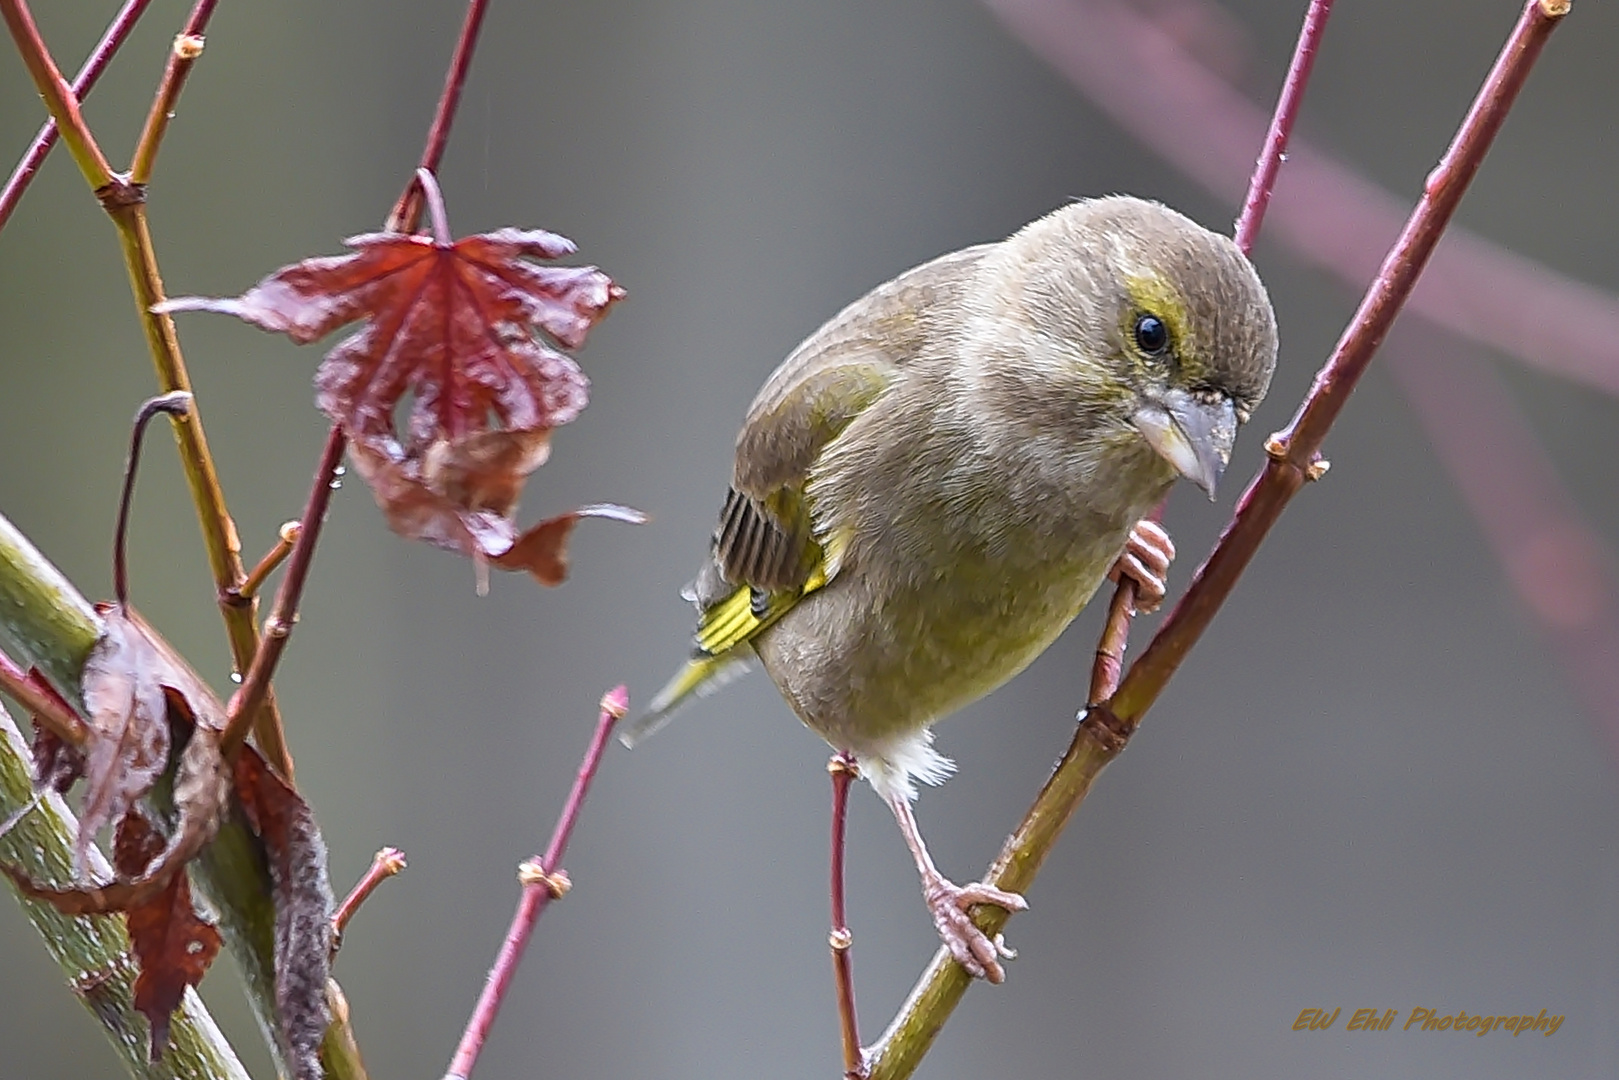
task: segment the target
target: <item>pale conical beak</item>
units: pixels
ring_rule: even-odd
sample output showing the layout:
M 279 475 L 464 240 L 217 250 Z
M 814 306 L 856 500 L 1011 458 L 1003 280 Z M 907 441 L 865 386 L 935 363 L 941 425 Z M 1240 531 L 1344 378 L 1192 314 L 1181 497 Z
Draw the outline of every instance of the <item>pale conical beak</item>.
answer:
M 1237 429 L 1237 419 L 1233 401 L 1222 395 L 1212 401 L 1197 399 L 1183 390 L 1171 389 L 1142 404 L 1131 418 L 1150 446 L 1183 476 L 1198 485 L 1213 500 L 1218 482 L 1229 460 Z

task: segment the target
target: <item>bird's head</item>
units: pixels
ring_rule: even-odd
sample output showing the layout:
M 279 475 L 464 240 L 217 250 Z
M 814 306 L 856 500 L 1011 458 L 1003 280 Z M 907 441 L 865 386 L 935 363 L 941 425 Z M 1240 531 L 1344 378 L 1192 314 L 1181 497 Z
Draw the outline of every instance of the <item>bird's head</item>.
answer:
M 1088 430 L 1103 430 L 1110 442 L 1144 442 L 1177 472 L 1212 495 L 1230 457 L 1236 432 L 1264 398 L 1276 363 L 1277 333 L 1273 309 L 1256 271 L 1232 241 L 1155 202 L 1117 196 L 1070 204 L 1033 223 L 1005 242 L 1010 265 L 1017 265 L 1019 301 L 1030 329 L 1028 356 L 1055 409 L 1083 410 Z

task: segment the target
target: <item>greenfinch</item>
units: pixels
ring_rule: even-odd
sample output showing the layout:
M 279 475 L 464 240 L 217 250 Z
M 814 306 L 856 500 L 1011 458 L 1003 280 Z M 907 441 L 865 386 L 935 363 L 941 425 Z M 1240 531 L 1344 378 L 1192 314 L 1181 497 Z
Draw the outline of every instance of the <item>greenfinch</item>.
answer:
M 660 726 L 682 703 L 720 686 L 756 656 L 801 720 L 852 761 L 893 811 L 921 875 L 923 893 L 942 940 L 969 973 L 1001 982 L 1003 946 L 974 927 L 967 910 L 977 902 L 1023 909 L 1023 897 L 982 884 L 956 885 L 935 869 L 911 811 L 917 782 L 939 784 L 954 768 L 931 744 L 934 722 L 1007 682 L 1053 642 L 1110 574 L 1135 579 L 1143 608 L 1157 605 L 1173 548 L 1147 516 L 1181 476 L 1213 495 L 1240 427 L 1265 396 L 1275 365 L 1278 332 L 1266 290 L 1250 262 L 1232 241 L 1155 202 L 1116 195 L 1065 205 L 1004 239 L 943 255 L 877 287 L 840 312 L 793 351 L 758 392 L 737 438 L 734 469 L 709 558 L 684 594 L 700 611 L 694 656 L 622 736 L 631 745 Z

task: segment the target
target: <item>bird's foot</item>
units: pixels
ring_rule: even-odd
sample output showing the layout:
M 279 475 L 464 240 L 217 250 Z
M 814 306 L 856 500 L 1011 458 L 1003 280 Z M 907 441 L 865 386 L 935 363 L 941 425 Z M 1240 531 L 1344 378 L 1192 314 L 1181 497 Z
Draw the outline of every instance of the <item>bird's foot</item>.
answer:
M 1005 891 L 980 882 L 959 886 L 940 876 L 935 876 L 924 882 L 924 896 L 940 937 L 956 961 L 971 975 L 998 984 L 1004 981 L 1005 972 L 999 960 L 1016 956 L 999 934 L 992 939 L 972 922 L 967 910 L 973 904 L 995 904 L 1011 912 L 1027 910 L 1027 904 L 1021 895 Z
M 1115 582 L 1125 577 L 1135 583 L 1135 610 L 1139 613 L 1150 613 L 1160 606 L 1166 596 L 1166 580 L 1169 566 L 1175 556 L 1175 548 L 1166 531 L 1156 522 L 1144 518 L 1132 528 L 1124 551 L 1109 572 L 1109 578 Z

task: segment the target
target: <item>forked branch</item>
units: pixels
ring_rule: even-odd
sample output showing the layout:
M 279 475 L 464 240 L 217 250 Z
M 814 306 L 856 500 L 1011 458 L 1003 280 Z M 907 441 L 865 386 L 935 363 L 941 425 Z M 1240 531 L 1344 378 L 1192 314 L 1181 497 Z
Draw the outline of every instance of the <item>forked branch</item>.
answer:
M 1298 490 L 1321 471 L 1319 452 L 1324 439 L 1407 298 L 1549 36 L 1570 8 L 1565 0 L 1529 0 L 1452 143 L 1426 182 L 1423 194 L 1361 304 L 1288 428 L 1267 442 L 1269 460 L 1240 500 L 1234 517 L 1184 595 L 1110 699 L 1086 711 L 1071 746 L 985 878 L 997 888 L 1026 891 L 1062 829 L 1104 767 L 1123 749 L 1136 727 L 1231 592 L 1262 540 Z M 967 987 L 969 977 L 940 950 L 870 1057 L 872 1080 L 895 1080 L 911 1075 Z M 992 907 L 979 910 L 977 922 L 988 933 L 998 932 L 1008 915 Z

